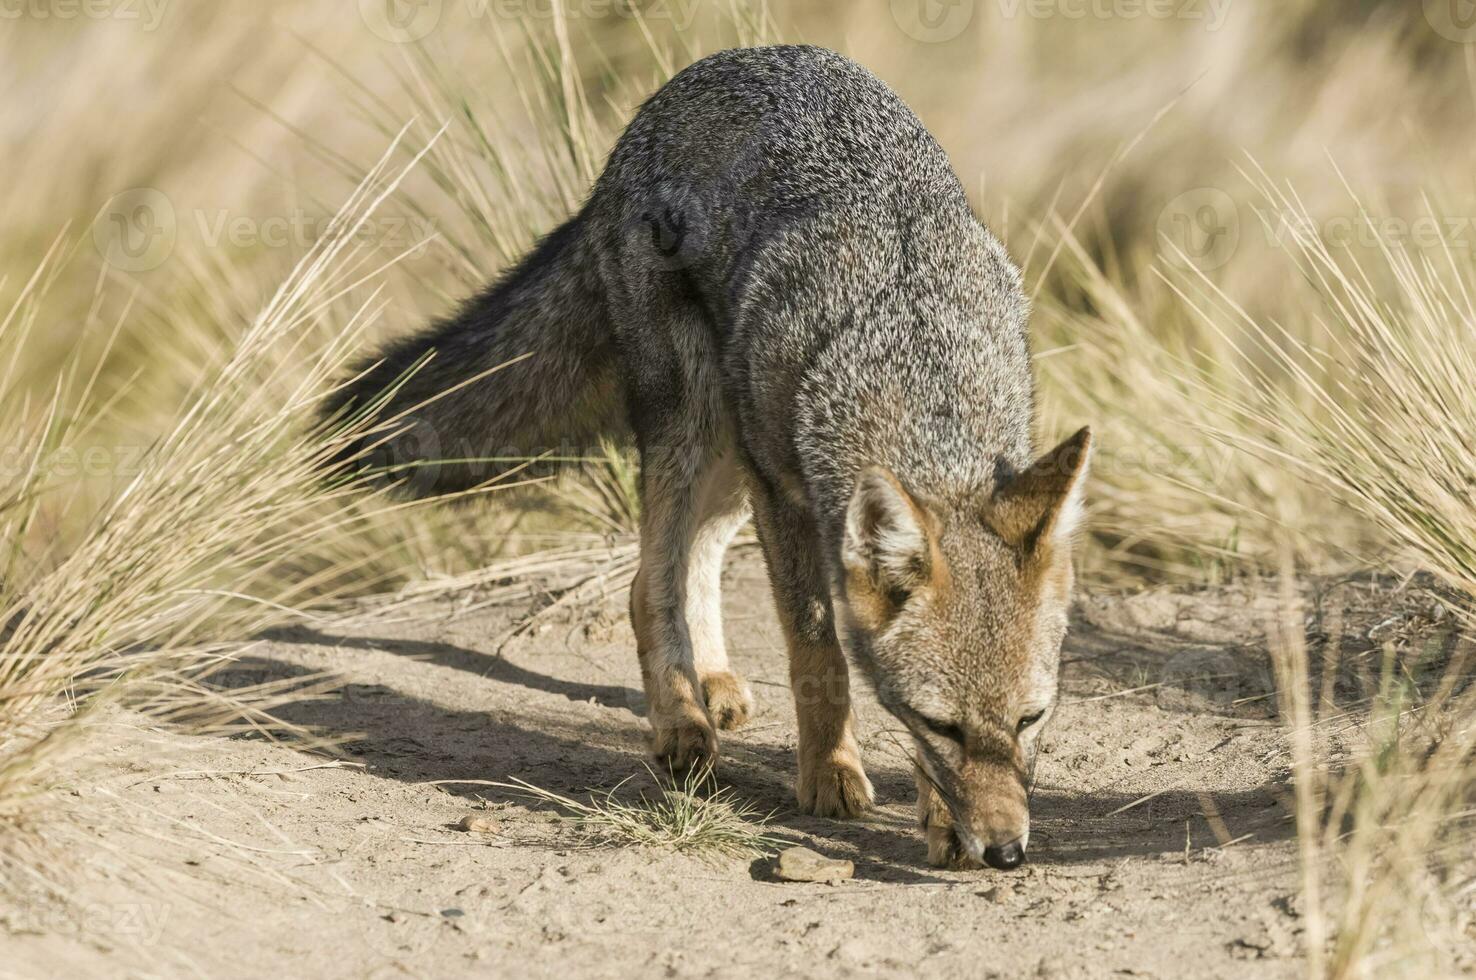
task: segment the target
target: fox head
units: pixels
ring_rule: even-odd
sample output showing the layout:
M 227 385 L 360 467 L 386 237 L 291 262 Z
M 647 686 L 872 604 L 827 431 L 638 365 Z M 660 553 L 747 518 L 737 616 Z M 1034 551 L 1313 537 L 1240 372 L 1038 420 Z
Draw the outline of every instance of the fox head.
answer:
M 958 849 L 976 861 L 1006 869 L 1022 863 L 1029 834 L 1028 789 L 1039 734 L 1053 708 L 1072 583 L 1071 536 L 1080 522 L 1091 435 L 1084 428 L 1021 472 L 1005 476 L 991 492 L 958 499 L 931 499 L 907 488 L 887 469 L 872 466 L 860 474 L 848 506 L 842 550 L 847 626 L 854 658 L 873 683 L 883 706 L 906 726 L 916 742 L 919 779 L 931 785 L 951 813 Z

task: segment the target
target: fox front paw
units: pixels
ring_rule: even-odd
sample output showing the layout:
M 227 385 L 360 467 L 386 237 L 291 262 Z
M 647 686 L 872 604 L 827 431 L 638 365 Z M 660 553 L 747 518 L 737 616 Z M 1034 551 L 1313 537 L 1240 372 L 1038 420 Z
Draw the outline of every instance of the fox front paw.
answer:
M 687 718 L 667 724 L 653 723 L 652 751 L 658 765 L 674 774 L 712 772 L 716 766 L 718 754 L 718 743 L 715 731 L 705 719 Z
M 983 866 L 969 857 L 951 824 L 945 825 L 929 825 L 925 830 L 927 845 L 927 863 L 932 867 L 956 870 L 977 870 Z
M 873 789 L 858 759 L 850 753 L 842 753 L 831 757 L 801 762 L 797 790 L 798 803 L 803 811 L 816 816 L 832 818 L 848 818 L 858 816 L 870 809 L 874 798 Z
M 919 775 L 918 820 L 926 838 L 928 863 L 931 867 L 958 870 L 973 870 L 983 866 L 970 858 L 955 832 L 952 815 L 929 784 Z
M 702 678 L 702 688 L 708 712 L 717 728 L 724 731 L 733 730 L 747 724 L 752 713 L 754 704 L 752 695 L 746 683 L 735 673 L 728 671 L 710 673 Z

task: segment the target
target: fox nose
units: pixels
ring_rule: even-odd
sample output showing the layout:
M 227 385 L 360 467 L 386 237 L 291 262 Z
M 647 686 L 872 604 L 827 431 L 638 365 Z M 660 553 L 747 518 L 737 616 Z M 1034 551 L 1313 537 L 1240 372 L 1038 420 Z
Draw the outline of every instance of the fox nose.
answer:
M 1020 840 L 1017 839 L 1002 845 L 986 847 L 984 851 L 984 861 L 991 867 L 998 870 L 1011 870 L 1020 866 L 1025 860 L 1025 850 Z

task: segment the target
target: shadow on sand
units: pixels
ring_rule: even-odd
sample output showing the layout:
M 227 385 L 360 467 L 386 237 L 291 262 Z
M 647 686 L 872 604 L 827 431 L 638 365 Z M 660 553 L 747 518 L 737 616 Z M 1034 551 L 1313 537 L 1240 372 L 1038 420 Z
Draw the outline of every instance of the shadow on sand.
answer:
M 621 709 L 614 724 L 590 724 L 586 713 L 550 710 L 531 699 L 510 712 L 504 697 L 486 711 L 454 710 L 382 685 L 345 682 L 327 695 L 284 704 L 273 711 L 284 720 L 348 742 L 345 750 L 377 777 L 413 783 L 453 780 L 507 781 L 513 776 L 549 790 L 578 796 L 628 781 L 622 792 L 649 789 L 642 693 L 633 689 L 561 679 L 456 645 L 429 641 L 344 637 L 297 628 L 267 637 L 281 642 L 388 652 L 472 673 L 491 682 Z M 1277 805 L 1277 787 L 1267 785 L 1248 791 L 1172 791 L 1123 811 L 1136 798 L 1121 794 L 1038 787 L 1032 801 L 1032 863 L 1047 865 L 1099 864 L 1133 856 L 1183 853 L 1187 823 L 1198 847 L 1215 843 L 1204 816 L 1211 812 L 1240 834 L 1262 841 L 1291 837 L 1291 825 Z M 924 865 L 921 836 L 911 822 L 883 814 L 861 821 L 834 821 L 801 814 L 794 805 L 791 784 L 794 760 L 789 749 L 740 736 L 725 740 L 720 780 L 746 801 L 771 816 L 770 827 L 780 838 L 802 834 L 856 848 L 858 878 L 896 882 L 943 882 Z M 255 656 L 216 676 L 217 685 L 234 687 L 310 674 L 305 668 L 267 656 Z M 881 802 L 911 801 L 915 792 L 911 770 L 873 753 L 869 769 Z M 448 784 L 444 789 L 464 796 L 518 804 L 534 810 L 552 810 L 554 805 L 514 792 L 485 786 Z

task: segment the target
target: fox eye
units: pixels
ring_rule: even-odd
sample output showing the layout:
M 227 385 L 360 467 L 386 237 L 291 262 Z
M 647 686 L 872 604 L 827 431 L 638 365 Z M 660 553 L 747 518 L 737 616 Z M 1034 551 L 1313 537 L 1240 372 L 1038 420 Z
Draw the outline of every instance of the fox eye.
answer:
M 962 745 L 965 740 L 965 735 L 961 728 L 954 723 L 941 721 L 924 716 L 919 716 L 924 726 L 936 735 Z
M 1041 720 L 1045 713 L 1045 709 L 1041 710 L 1022 717 L 1017 724 L 1017 734 L 1032 726 Z

